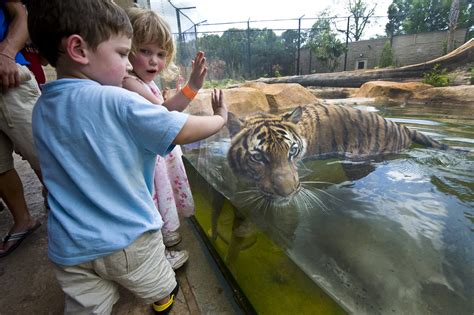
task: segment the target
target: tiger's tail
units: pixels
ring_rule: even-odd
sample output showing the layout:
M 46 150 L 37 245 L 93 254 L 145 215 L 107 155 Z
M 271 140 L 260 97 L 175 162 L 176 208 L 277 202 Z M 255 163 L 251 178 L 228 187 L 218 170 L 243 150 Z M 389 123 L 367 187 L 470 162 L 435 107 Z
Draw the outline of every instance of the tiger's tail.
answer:
M 447 144 L 443 144 L 432 138 L 427 136 L 422 133 L 415 130 L 412 130 L 405 127 L 408 131 L 409 134 L 412 141 L 412 142 L 428 147 L 430 147 L 438 149 L 445 150 L 449 148 Z

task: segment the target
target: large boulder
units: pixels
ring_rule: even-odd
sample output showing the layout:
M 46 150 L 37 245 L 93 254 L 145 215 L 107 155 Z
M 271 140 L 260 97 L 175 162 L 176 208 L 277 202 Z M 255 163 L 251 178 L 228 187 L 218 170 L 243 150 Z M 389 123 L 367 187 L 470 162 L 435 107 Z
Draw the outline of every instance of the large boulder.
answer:
M 242 85 L 244 87 L 249 87 L 257 89 L 261 91 L 265 94 L 267 100 L 271 111 L 276 112 L 283 110 L 318 102 L 318 98 L 306 88 L 299 84 L 294 83 L 284 84 L 286 83 L 278 84 L 268 84 L 261 82 L 247 82 Z
M 464 107 L 469 107 L 472 111 L 474 108 L 474 85 L 464 85 L 460 86 L 439 87 L 433 88 L 416 91 L 413 96 L 410 100 L 410 102 L 415 102 L 427 104 L 438 104 L 449 105 L 453 104 L 457 105 L 461 105 Z
M 360 97 L 372 98 L 383 101 L 387 100 L 399 103 L 412 103 L 442 106 L 452 106 L 454 105 L 466 108 L 474 107 L 474 86 L 470 85 L 466 85 L 443 87 L 434 87 L 430 85 L 419 82 L 405 82 L 405 83 L 385 81 L 373 81 L 363 84 L 355 96 Z
M 298 84 L 269 84 L 254 82 L 247 82 L 238 87 L 224 89 L 224 97 L 230 111 L 239 115 L 244 115 L 261 111 L 274 113 L 293 108 L 313 103 L 318 102 L 318 98 L 312 94 L 309 90 Z M 211 96 L 212 89 L 202 89 L 185 112 L 196 115 L 212 115 Z
M 355 97 L 368 97 L 372 98 L 392 100 L 401 101 L 405 101 L 413 96 L 415 92 L 422 91 L 433 87 L 431 85 L 419 82 L 404 82 L 382 81 L 369 81 L 371 82 L 364 83 L 356 94 Z
M 359 88 L 332 87 L 307 87 L 309 91 L 319 99 L 345 99 L 349 98 L 354 97 L 359 90 Z
M 244 87 L 237 87 L 239 88 L 225 89 L 223 90 L 224 98 L 229 110 L 234 113 L 243 115 L 260 111 L 268 112 L 270 108 L 264 93 L 260 90 L 254 88 Z M 211 102 L 211 93 L 214 89 L 203 89 L 198 94 L 194 100 L 190 104 L 185 112 L 195 115 L 211 115 L 213 114 Z

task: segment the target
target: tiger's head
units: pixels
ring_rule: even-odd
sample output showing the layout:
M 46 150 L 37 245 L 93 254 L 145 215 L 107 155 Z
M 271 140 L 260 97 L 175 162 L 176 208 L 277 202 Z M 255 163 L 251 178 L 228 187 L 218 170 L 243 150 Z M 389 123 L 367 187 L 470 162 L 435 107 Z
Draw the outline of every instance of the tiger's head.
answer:
M 230 167 L 236 176 L 255 182 L 260 192 L 268 199 L 283 199 L 288 198 L 300 190 L 300 185 L 296 163 L 304 156 L 306 144 L 298 132 L 297 124 L 302 117 L 302 108 L 299 107 L 288 113 L 280 115 L 275 115 L 264 113 L 259 113 L 240 119 L 230 112 L 227 125 L 231 138 L 231 144 L 227 156 Z

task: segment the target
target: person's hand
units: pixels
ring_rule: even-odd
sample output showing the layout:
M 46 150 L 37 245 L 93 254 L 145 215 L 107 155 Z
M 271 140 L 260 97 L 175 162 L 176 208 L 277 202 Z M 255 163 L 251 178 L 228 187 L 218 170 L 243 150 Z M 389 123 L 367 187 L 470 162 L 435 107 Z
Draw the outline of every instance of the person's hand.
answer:
M 181 89 L 183 86 L 184 81 L 185 81 L 183 77 L 179 74 L 177 79 L 176 80 L 176 91 L 182 90 Z
M 14 59 L 4 54 L 0 54 L 0 92 L 4 93 L 11 88 L 18 87 L 20 83 L 20 77 L 18 68 Z
M 170 92 L 169 89 L 170 88 L 165 87 L 161 92 L 163 99 L 163 100 L 167 100 Z
M 224 101 L 223 92 L 224 91 L 220 90 L 214 89 L 212 93 L 211 94 L 211 101 L 214 114 L 214 115 L 218 115 L 222 117 L 224 119 L 224 123 L 227 123 L 228 111 L 227 107 Z
M 188 83 L 189 86 L 192 90 L 197 91 L 202 88 L 204 81 L 205 76 L 207 72 L 206 62 L 206 58 L 204 56 L 204 52 L 201 51 L 197 53 L 195 58 L 192 62 L 192 69 Z

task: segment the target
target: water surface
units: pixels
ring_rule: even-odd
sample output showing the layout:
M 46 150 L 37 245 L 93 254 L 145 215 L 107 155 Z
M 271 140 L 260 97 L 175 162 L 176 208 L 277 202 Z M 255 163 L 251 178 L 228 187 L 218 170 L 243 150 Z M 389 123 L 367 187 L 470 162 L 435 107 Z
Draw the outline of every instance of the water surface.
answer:
M 398 154 L 357 163 L 335 159 L 322 161 L 311 159 L 304 160 L 299 166 L 302 184 L 311 192 L 306 198 L 298 198 L 281 205 L 270 205 L 260 200 L 252 183 L 238 182 L 227 165 L 226 155 L 230 142 L 227 132 L 223 131 L 209 140 L 187 148 L 184 153 L 193 166 L 213 188 L 231 201 L 237 208 L 230 217 L 229 236 L 218 238 L 237 241 L 237 248 L 226 245 L 233 253 L 227 263 L 236 275 L 240 272 L 234 268 L 250 249 L 260 247 L 259 253 L 264 253 L 263 248 L 271 248 L 266 257 L 276 248 L 309 278 L 349 312 L 377 314 L 474 314 L 474 154 L 453 150 L 444 151 L 415 146 Z M 388 119 L 407 125 L 457 149 L 474 152 L 474 116 L 458 109 L 463 106 L 454 106 L 448 109 L 438 106 L 405 105 L 366 107 L 372 111 L 377 111 Z M 207 216 L 210 227 L 218 230 L 225 212 L 209 211 L 200 218 Z M 270 288 L 272 281 L 290 281 L 282 274 L 265 280 Z M 258 261 L 264 259 L 253 254 L 245 259 Z M 242 287 L 246 287 L 251 280 L 241 279 Z M 273 271 L 280 266 L 268 263 L 268 268 Z M 324 313 L 336 313 L 334 309 L 328 308 Z M 269 311 L 276 306 L 268 302 Z M 265 313 L 265 304 L 258 311 Z

